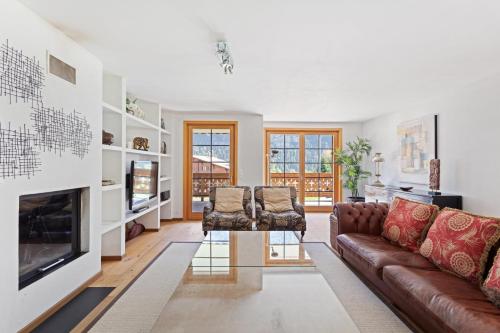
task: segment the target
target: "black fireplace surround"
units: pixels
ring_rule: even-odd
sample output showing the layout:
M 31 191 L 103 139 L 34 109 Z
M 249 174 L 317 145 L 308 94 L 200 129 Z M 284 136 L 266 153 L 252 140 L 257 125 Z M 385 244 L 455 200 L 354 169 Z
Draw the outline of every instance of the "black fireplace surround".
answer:
M 72 261 L 82 254 L 80 241 L 81 225 L 81 188 L 60 191 L 20 196 L 19 201 L 19 289 L 23 288 Z

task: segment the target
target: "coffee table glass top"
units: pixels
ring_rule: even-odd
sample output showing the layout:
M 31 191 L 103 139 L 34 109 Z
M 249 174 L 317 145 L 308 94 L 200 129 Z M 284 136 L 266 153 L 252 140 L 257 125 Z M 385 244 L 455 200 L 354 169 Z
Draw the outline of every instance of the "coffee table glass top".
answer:
M 293 231 L 211 231 L 206 237 L 193 257 L 180 282 L 163 309 L 153 328 L 152 332 L 348 332 L 358 332 L 357 328 L 329 285 Z
M 248 232 L 214 231 L 208 233 L 194 256 L 190 266 L 194 274 L 208 274 L 227 271 L 227 267 L 253 267 L 294 266 L 315 266 L 304 247 L 293 231 L 284 231 Z

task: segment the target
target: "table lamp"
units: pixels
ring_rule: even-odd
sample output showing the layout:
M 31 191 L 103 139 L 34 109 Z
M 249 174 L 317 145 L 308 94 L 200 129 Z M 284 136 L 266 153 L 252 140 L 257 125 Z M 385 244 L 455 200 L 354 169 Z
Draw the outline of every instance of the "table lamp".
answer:
M 384 185 L 380 180 L 380 175 L 381 177 L 380 170 L 380 164 L 385 161 L 383 155 L 382 157 L 382 153 L 375 153 L 374 157 L 372 158 L 372 162 L 376 163 L 375 164 L 375 175 L 376 179 L 372 186 L 383 187 L 384 187 Z

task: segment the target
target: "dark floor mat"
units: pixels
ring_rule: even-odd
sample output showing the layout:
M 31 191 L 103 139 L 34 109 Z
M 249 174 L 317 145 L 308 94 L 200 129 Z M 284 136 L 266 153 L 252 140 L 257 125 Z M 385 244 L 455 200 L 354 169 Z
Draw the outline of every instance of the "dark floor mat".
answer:
M 46 320 L 33 331 L 37 333 L 53 333 L 55 332 L 60 333 L 69 332 L 95 308 L 114 288 L 110 287 L 89 287 L 68 303 L 53 315 Z

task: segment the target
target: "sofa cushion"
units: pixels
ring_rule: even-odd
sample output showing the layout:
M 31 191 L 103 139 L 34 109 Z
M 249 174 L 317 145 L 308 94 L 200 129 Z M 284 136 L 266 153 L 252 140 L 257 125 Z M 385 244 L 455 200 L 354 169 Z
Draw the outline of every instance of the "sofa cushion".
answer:
M 498 249 L 492 266 L 482 286 L 482 290 L 493 303 L 498 307 L 500 307 L 500 249 Z
M 441 325 L 443 331 L 470 332 L 500 332 L 500 309 L 496 308 L 476 286 L 451 274 L 437 270 L 425 270 L 412 267 L 396 266 L 386 266 L 383 270 L 383 279 L 390 291 L 395 293 L 393 299 L 397 306 L 404 309 L 409 304 L 421 313 L 425 313 L 429 318 L 422 317 L 423 322 L 432 322 L 431 317 Z
M 387 239 L 413 252 L 417 252 L 424 238 L 422 235 L 427 231 L 434 220 L 439 210 L 438 206 L 426 204 L 396 197 L 393 201 L 383 227 L 383 231 L 382 235 Z
M 430 228 L 425 240 L 420 248 L 420 253 L 431 260 L 434 264 L 443 270 L 451 272 L 466 279 L 471 282 L 477 284 L 484 271 L 485 263 L 487 259 L 489 250 L 493 246 L 500 236 L 499 220 L 475 215 L 454 209 L 445 208 L 438 215 L 434 223 Z
M 349 257 L 354 258 L 355 262 L 350 263 L 362 272 L 367 271 L 378 276 L 378 278 L 382 278 L 382 270 L 384 266 L 391 265 L 404 265 L 428 269 L 435 269 L 435 266 L 419 254 L 412 253 L 398 246 L 392 244 L 386 240 L 382 236 L 378 236 L 363 234 L 342 234 L 337 237 L 337 243 L 343 253 L 348 252 Z

